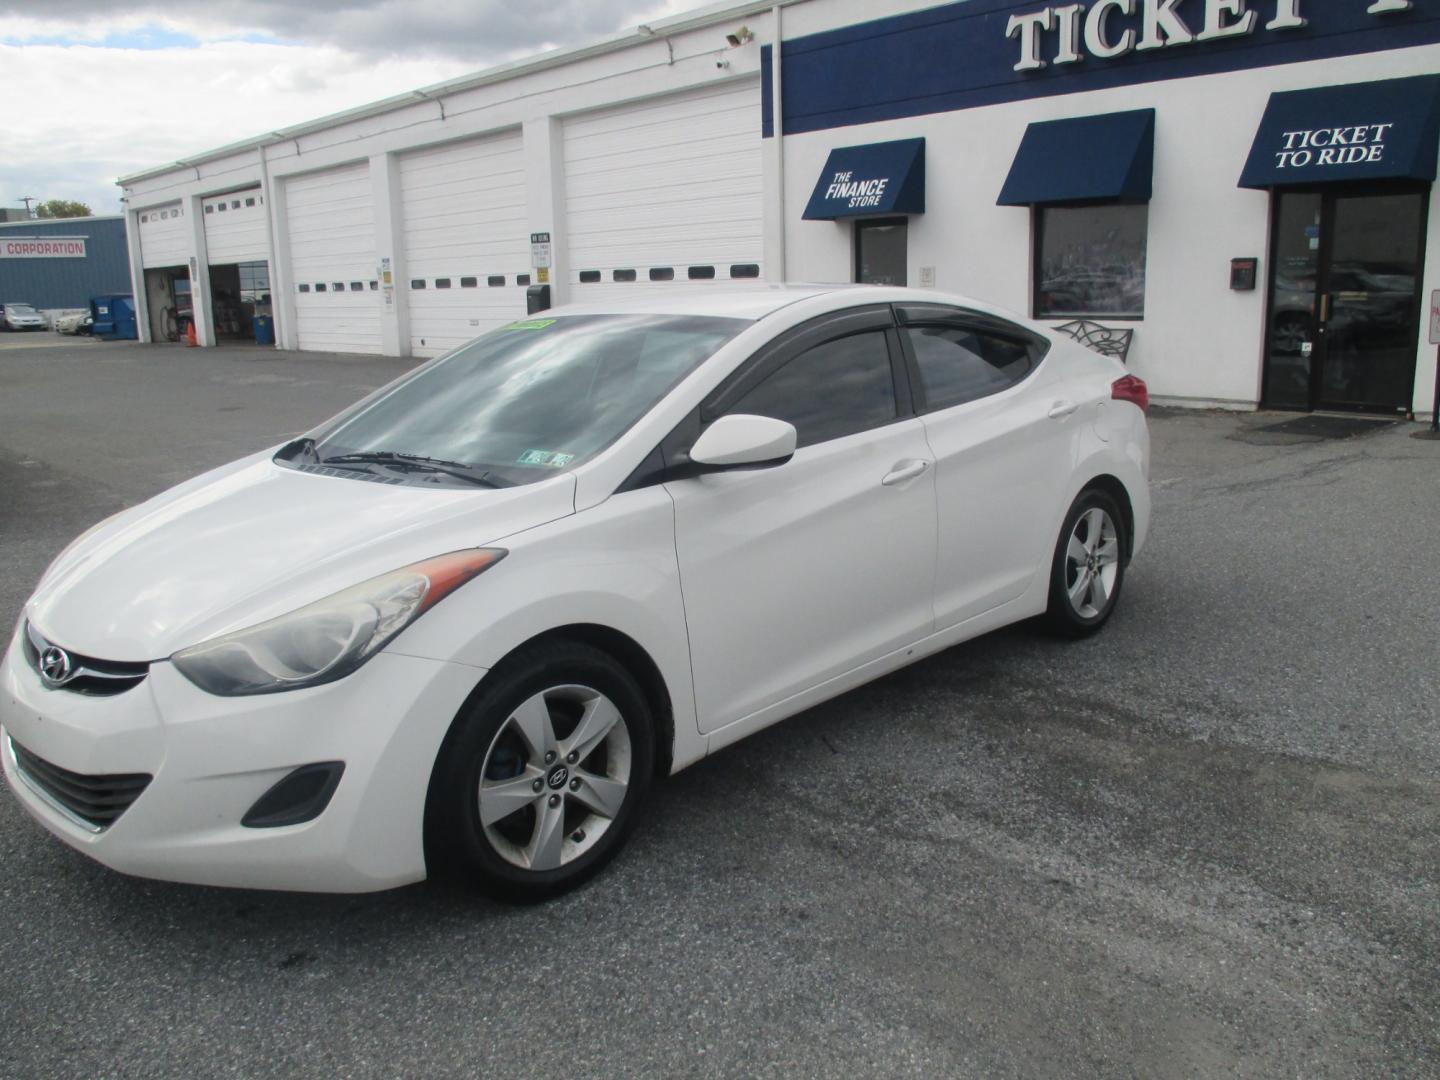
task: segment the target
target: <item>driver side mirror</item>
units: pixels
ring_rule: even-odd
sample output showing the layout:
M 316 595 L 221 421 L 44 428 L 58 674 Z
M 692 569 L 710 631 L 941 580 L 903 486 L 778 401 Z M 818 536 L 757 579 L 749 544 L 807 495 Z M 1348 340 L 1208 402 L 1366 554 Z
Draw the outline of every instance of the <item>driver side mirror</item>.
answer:
M 797 442 L 797 433 L 793 424 L 773 418 L 754 415 L 734 414 L 719 418 L 702 433 L 689 452 L 690 461 L 708 471 L 741 467 L 762 467 L 783 464 L 793 456 Z

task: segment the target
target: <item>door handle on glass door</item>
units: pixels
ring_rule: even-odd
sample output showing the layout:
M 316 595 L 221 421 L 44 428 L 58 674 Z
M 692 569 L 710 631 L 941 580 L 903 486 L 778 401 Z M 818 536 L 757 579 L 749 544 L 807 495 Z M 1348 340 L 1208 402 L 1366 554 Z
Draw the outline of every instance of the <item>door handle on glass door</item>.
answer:
M 926 460 L 913 459 L 899 461 L 893 466 L 891 471 L 883 477 L 881 483 L 885 486 L 892 486 L 905 483 L 922 475 L 928 468 L 930 463 Z
M 1052 419 L 1060 419 L 1069 416 L 1078 410 L 1079 404 L 1073 401 L 1056 401 L 1051 407 L 1048 412 L 1048 417 Z

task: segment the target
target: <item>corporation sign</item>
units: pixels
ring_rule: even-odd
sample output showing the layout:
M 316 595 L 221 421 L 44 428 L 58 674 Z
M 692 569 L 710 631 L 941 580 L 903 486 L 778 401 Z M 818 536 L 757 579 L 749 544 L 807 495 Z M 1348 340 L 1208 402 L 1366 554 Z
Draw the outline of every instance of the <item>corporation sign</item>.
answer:
M 85 237 L 51 237 L 47 238 L 23 237 L 0 239 L 0 258 L 83 258 L 87 257 Z

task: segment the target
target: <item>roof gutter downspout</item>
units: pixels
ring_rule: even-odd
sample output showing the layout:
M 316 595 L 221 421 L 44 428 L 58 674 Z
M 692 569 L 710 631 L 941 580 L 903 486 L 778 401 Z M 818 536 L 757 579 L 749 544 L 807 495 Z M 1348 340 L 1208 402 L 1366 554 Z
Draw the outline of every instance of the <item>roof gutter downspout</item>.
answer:
M 788 280 L 786 249 L 785 182 L 785 163 L 783 141 L 783 110 L 781 48 L 783 37 L 783 6 L 777 3 L 772 9 L 772 44 L 771 61 L 772 99 L 771 106 L 774 147 L 776 187 L 775 200 L 776 204 L 775 279 L 781 282 Z

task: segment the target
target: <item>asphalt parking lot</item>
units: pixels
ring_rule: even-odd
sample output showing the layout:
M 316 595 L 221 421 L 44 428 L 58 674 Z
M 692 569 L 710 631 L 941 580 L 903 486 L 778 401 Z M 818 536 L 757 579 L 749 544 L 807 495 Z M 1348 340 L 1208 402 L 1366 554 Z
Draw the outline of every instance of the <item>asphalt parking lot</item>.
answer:
M 1440 1075 L 1440 443 L 1412 440 L 1404 423 L 1338 441 L 1263 431 L 1278 416 L 1155 415 L 1154 528 L 1111 626 L 1097 638 L 1067 645 L 1015 628 L 951 650 L 773 728 L 660 785 L 628 850 L 590 887 L 540 908 L 512 909 L 433 885 L 362 897 L 295 896 L 177 886 L 119 877 L 56 843 L 0 792 L 0 1076 L 517 1075 L 955 1076 Z M 87 525 L 192 474 L 304 429 L 405 368 L 406 361 L 86 342 L 24 346 L 4 342 L 0 362 L 0 619 L 9 628 L 46 562 Z

